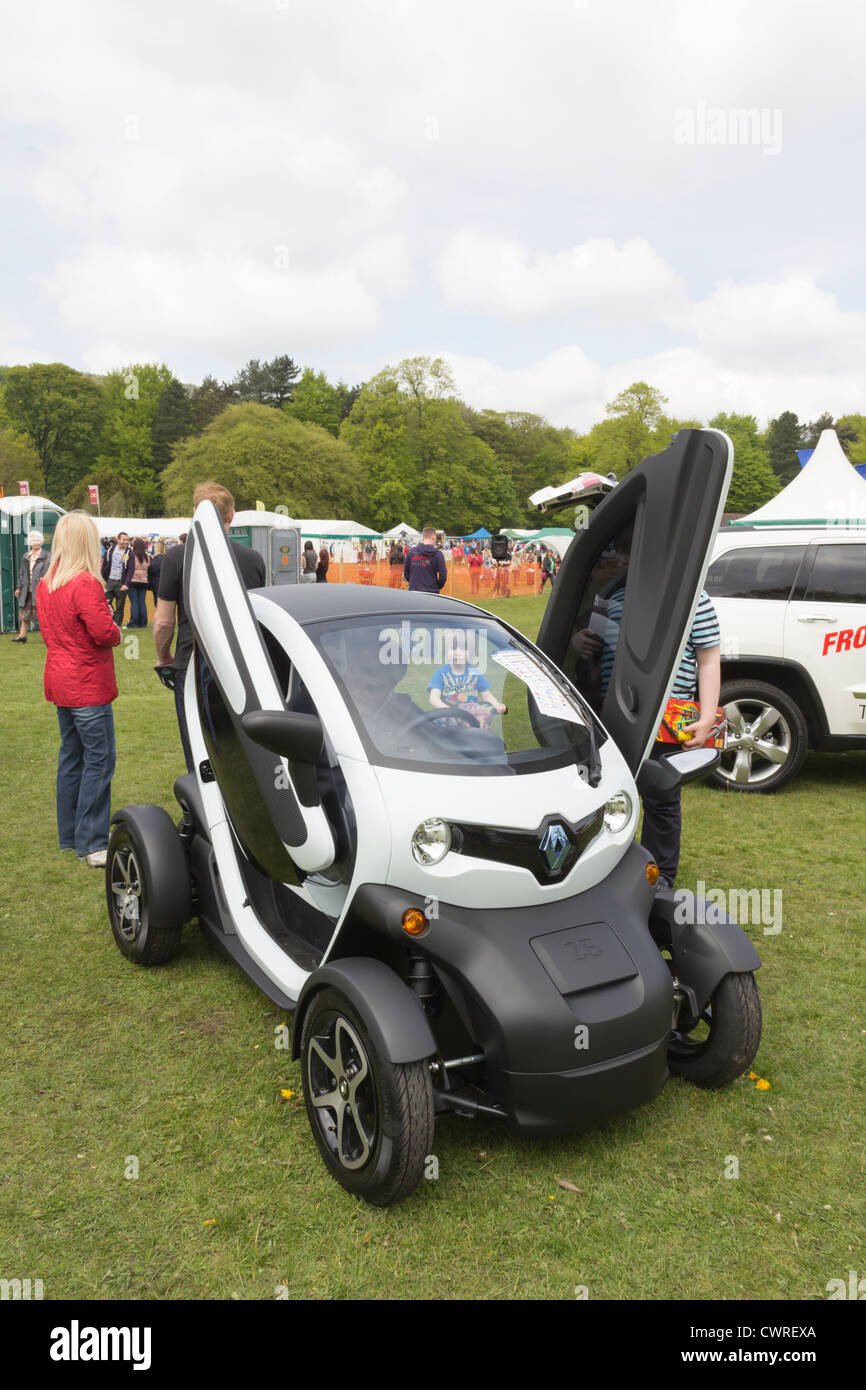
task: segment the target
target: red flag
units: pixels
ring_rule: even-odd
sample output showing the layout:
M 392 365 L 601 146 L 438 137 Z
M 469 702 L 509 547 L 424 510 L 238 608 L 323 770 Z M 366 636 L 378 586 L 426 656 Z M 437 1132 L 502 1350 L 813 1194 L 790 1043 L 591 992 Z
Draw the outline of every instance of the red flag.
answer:
M 30 496 L 29 487 L 29 481 L 19 481 L 19 494 L 22 496 Z
M 97 506 L 99 505 L 99 490 L 98 485 L 89 485 L 88 487 L 90 504 Z

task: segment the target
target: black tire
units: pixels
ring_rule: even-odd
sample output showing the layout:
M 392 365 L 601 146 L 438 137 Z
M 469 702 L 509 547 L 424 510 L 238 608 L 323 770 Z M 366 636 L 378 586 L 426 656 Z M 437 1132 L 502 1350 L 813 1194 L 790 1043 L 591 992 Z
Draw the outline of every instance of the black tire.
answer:
M 799 772 L 809 747 L 808 729 L 802 711 L 791 696 L 779 688 L 764 682 L 744 680 L 726 682 L 721 688 L 720 701 L 728 713 L 728 733 L 718 766 L 708 780 L 713 786 L 745 793 L 769 793 L 778 790 Z
M 106 894 L 109 918 L 116 944 L 123 955 L 141 966 L 162 965 L 175 955 L 179 947 L 183 925 L 191 917 L 191 886 L 186 856 L 175 826 L 165 811 L 155 806 L 128 807 L 114 826 L 110 837 L 106 861 Z
M 422 1179 L 426 1157 L 431 1153 L 434 1129 L 433 1083 L 427 1061 L 393 1065 L 375 1051 L 361 1015 L 339 990 L 328 987 L 317 994 L 304 1015 L 300 1046 L 304 1098 L 312 1132 L 329 1173 L 349 1192 L 376 1206 L 385 1207 L 410 1195 Z M 323 1103 L 324 1097 L 333 1097 L 333 1105 Z
M 702 1011 L 700 1019 L 689 1032 L 674 1032 L 668 1051 L 669 1070 L 703 1088 L 715 1089 L 727 1085 L 750 1067 L 760 1043 L 762 1016 L 760 998 L 753 972 L 744 972 L 725 975 Z

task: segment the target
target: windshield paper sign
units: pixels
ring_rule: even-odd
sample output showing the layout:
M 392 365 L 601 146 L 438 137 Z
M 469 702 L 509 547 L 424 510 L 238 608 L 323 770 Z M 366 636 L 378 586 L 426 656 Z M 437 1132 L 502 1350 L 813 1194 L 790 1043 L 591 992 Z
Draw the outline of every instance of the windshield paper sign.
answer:
M 505 651 L 494 654 L 492 659 L 525 684 L 531 692 L 540 713 L 579 724 L 584 724 L 584 720 L 546 673 L 535 664 L 531 658 L 519 652 Z

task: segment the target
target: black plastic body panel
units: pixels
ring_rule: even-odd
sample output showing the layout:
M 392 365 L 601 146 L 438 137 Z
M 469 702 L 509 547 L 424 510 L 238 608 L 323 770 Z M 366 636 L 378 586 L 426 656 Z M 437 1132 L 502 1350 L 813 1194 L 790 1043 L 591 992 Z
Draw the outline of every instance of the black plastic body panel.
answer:
M 667 1075 L 666 1055 L 674 1008 L 671 974 L 648 928 L 654 893 L 646 877 L 647 853 L 633 843 L 613 872 L 598 886 L 572 898 L 535 907 L 463 910 L 441 902 L 428 931 L 412 943 L 440 973 L 474 1044 L 484 1052 L 483 1084 L 493 1099 L 505 1109 L 515 1130 L 552 1134 L 575 1132 L 604 1117 L 653 1099 Z M 394 940 L 407 941 L 399 921 L 406 907 L 423 907 L 423 899 L 390 887 L 366 885 L 356 894 L 350 913 Z M 564 994 L 535 950 L 551 936 L 564 932 L 587 938 L 587 956 L 596 977 L 609 949 L 613 978 L 592 985 L 589 973 L 558 977 L 560 986 L 580 986 Z M 599 923 L 611 929 L 610 947 L 596 930 Z M 624 979 L 623 952 L 631 963 Z
M 340 990 L 359 1013 L 377 1051 L 393 1064 L 404 1064 L 434 1057 L 437 1049 L 429 1021 L 417 996 L 392 970 L 378 960 L 362 957 L 350 957 L 329 963 L 315 971 L 304 985 L 298 1000 L 292 1040 L 292 1057 L 298 1059 L 304 1014 L 310 1002 L 323 988 L 330 987 Z
M 189 868 L 183 845 L 174 822 L 163 808 L 152 804 L 138 804 L 123 807 L 111 816 L 112 824 L 128 824 L 137 832 L 138 852 L 144 861 L 145 877 L 149 885 L 150 909 L 157 926 L 164 929 L 183 927 L 192 917 L 192 898 Z
M 703 1006 L 726 974 L 752 972 L 760 967 L 761 960 L 752 943 L 741 927 L 718 906 L 683 890 L 667 890 L 656 895 L 652 915 L 655 923 L 662 922 L 669 939 L 676 973 L 679 979 L 694 991 L 698 1005 Z

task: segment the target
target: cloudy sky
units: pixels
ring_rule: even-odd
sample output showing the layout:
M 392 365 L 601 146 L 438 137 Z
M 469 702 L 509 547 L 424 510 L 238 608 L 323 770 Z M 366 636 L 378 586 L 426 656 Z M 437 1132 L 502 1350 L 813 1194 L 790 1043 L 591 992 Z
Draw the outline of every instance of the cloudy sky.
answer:
M 247 359 L 282 353 L 351 383 L 416 352 L 449 357 L 461 396 L 476 407 L 531 410 L 578 429 L 588 428 L 621 387 L 640 377 L 665 390 L 673 414 L 703 418 L 720 408 L 755 413 L 761 422 L 787 408 L 804 418 L 866 410 L 866 240 L 862 164 L 866 123 L 866 9 L 836 0 L 815 7 L 792 0 L 452 0 L 307 0 L 32 0 L 5 8 L 0 63 L 3 96 L 0 132 L 0 364 L 59 360 L 97 373 L 134 361 L 165 361 L 183 381 L 232 376 Z

